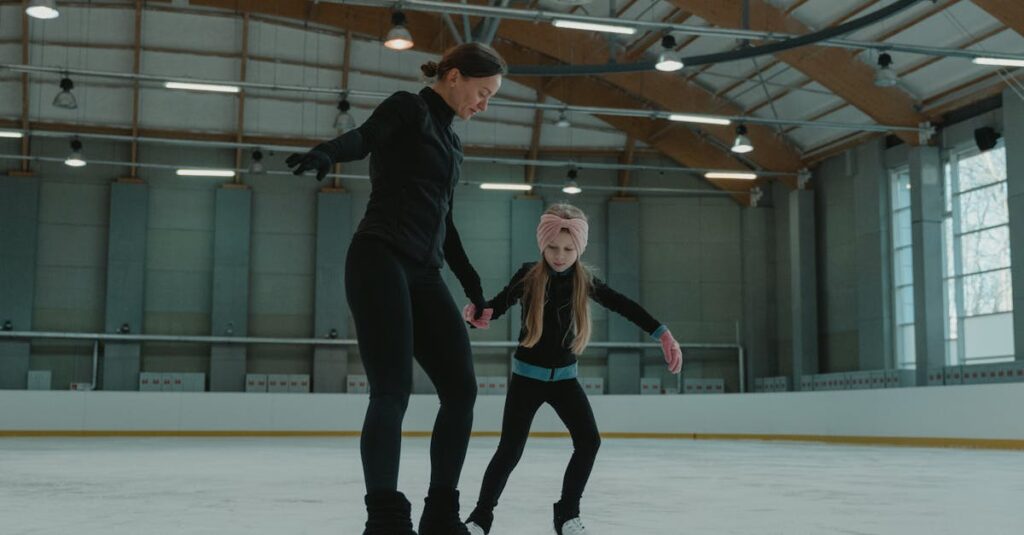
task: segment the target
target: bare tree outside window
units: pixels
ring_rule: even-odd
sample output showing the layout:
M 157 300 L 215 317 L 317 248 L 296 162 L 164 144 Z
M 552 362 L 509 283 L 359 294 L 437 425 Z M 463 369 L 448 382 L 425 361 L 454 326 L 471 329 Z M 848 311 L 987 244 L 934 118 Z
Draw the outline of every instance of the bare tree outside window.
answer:
M 950 353 L 957 356 L 950 361 L 964 363 L 999 360 L 1013 356 L 998 354 L 1012 346 L 1012 330 L 992 327 L 1004 325 L 1012 312 L 1012 288 L 1011 283 L 1005 146 L 1001 145 L 982 154 L 975 150 L 954 154 L 946 168 L 946 218 L 943 223 L 943 229 L 949 322 L 947 340 Z M 978 339 L 981 331 L 988 333 L 987 339 Z

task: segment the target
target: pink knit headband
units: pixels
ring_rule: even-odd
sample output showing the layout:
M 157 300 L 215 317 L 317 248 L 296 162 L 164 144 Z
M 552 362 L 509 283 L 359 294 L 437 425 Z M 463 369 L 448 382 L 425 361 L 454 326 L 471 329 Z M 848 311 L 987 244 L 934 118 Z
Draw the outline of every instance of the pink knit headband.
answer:
M 544 249 L 552 242 L 563 229 L 568 231 L 578 253 L 581 256 L 586 248 L 588 241 L 589 226 L 586 220 L 577 218 L 571 219 L 567 219 L 551 214 L 545 214 L 541 216 L 537 229 L 537 240 L 539 248 L 542 254 Z

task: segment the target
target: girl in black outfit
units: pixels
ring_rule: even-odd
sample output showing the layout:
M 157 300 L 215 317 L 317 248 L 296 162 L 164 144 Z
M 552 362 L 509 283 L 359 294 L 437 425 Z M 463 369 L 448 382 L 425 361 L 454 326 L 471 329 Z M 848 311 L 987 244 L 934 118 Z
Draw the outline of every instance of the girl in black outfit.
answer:
M 627 318 L 661 342 L 665 359 L 672 374 L 680 372 L 682 357 L 679 346 L 668 330 L 635 302 L 611 289 L 601 280 L 593 276 L 579 260 L 587 245 L 588 226 L 584 214 L 572 205 L 557 204 L 545 211 L 537 230 L 537 241 L 543 258 L 540 262 L 524 264 L 501 293 L 487 303 L 486 315 L 475 319 L 476 305 L 466 305 L 464 318 L 478 328 L 487 328 L 490 318 L 498 318 L 517 302 L 522 302 L 522 328 L 513 361 L 512 375 L 505 403 L 501 436 L 497 450 L 486 470 L 477 505 L 467 521 L 471 535 L 490 533 L 494 509 L 507 481 L 523 452 L 533 417 L 543 402 L 551 405 L 570 432 L 574 450 L 564 476 L 560 501 L 554 504 L 554 529 L 560 535 L 585 535 L 586 531 L 579 517 L 579 504 L 600 444 L 600 437 L 589 402 L 577 379 L 577 356 L 585 349 L 591 334 L 589 298 Z
M 356 329 L 360 354 L 370 385 L 370 401 L 361 435 L 361 454 L 367 494 L 365 499 L 368 517 L 364 534 L 413 535 L 409 503 L 397 489 L 402 423 L 412 385 L 412 360 L 415 356 L 437 389 L 440 405 L 431 440 L 431 481 L 419 527 L 419 535 L 454 535 L 468 533 L 458 514 L 458 483 L 471 431 L 476 382 L 466 327 L 440 273 L 440 268 L 446 260 L 472 303 L 483 305 L 484 300 L 479 277 L 469 262 L 452 219 L 452 201 L 463 158 L 461 142 L 450 126 L 455 115 L 465 120 L 486 109 L 489 99 L 497 92 L 507 68 L 503 59 L 490 47 L 471 42 L 448 51 L 439 64 L 429 62 L 420 68 L 437 82 L 415 94 L 399 90 L 381 103 L 363 125 L 302 155 L 294 154 L 286 160 L 296 175 L 314 169 L 321 180 L 335 163 L 359 160 L 371 155 L 369 168 L 372 187 L 366 211 L 349 248 L 345 274 L 346 294 Z

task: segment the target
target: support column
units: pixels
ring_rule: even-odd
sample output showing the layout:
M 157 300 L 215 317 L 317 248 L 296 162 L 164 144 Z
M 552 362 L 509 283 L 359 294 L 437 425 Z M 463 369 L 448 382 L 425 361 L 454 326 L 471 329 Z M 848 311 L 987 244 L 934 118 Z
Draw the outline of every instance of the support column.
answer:
M 622 294 L 639 302 L 640 282 L 640 203 L 634 198 L 612 198 L 608 203 L 608 240 L 607 283 Z M 642 350 L 610 350 L 608 356 L 608 394 L 639 394 L 642 369 Z M 638 342 L 640 335 L 636 326 L 617 314 L 609 313 L 608 318 L 608 342 Z
M 138 334 L 143 333 L 144 285 L 147 229 L 148 225 L 148 185 L 139 179 L 121 179 L 111 184 L 105 318 L 105 331 L 109 333 Z M 103 390 L 138 390 L 138 377 L 141 367 L 141 344 L 137 342 L 106 342 L 104 346 L 101 385 Z
M 742 252 L 743 324 L 742 341 L 745 351 L 745 384 L 749 387 L 755 378 L 773 376 L 776 372 L 776 353 L 771 334 L 774 328 L 774 310 L 769 308 L 773 300 L 770 294 L 774 288 L 774 263 L 770 262 L 770 253 L 772 245 L 772 208 L 753 207 L 741 209 L 742 237 L 743 241 Z
M 943 212 L 942 169 L 938 147 L 921 146 L 910 149 L 908 157 L 910 168 L 914 307 L 916 358 L 916 374 L 918 387 L 927 385 L 927 369 L 945 366 L 944 327 L 945 309 L 943 305 L 944 288 L 942 275 L 942 224 Z
M 0 329 L 16 331 L 32 331 L 38 226 L 39 194 L 39 180 L 29 176 L 0 177 L 0 261 Z M 0 389 L 25 389 L 27 385 L 27 374 L 30 364 L 30 341 L 6 340 L 0 340 Z
M 350 313 L 348 308 L 344 280 L 345 260 L 353 233 L 352 222 L 351 195 L 342 189 L 326 188 L 317 194 L 316 281 L 314 330 L 313 338 L 350 338 Z M 314 392 L 344 393 L 348 369 L 348 350 L 342 347 L 326 346 L 316 346 L 313 352 L 314 358 L 312 383 Z
M 211 336 L 248 336 L 250 250 L 252 206 L 252 193 L 248 186 L 231 184 L 225 184 L 216 191 L 215 207 L 212 308 L 211 313 Z M 239 392 L 244 390 L 247 348 L 243 345 L 233 344 L 214 344 L 211 348 L 209 391 Z
M 814 191 L 804 189 L 797 189 L 789 193 L 789 245 L 792 343 L 793 347 L 793 368 L 792 385 L 799 385 L 804 374 L 817 374 L 819 370 L 818 358 L 817 284 Z
M 1007 162 L 1009 224 L 1013 305 L 1013 330 L 1016 360 L 1024 361 L 1024 101 L 1011 88 L 1003 92 L 1003 136 L 1005 141 Z
M 883 370 L 892 359 L 892 311 L 888 297 L 891 293 L 891 253 L 888 239 L 891 217 L 887 191 L 889 187 L 889 175 L 884 163 L 883 142 L 879 140 L 857 147 L 850 156 L 855 158 L 858 164 L 854 177 L 857 289 L 858 345 L 858 369 L 863 370 Z

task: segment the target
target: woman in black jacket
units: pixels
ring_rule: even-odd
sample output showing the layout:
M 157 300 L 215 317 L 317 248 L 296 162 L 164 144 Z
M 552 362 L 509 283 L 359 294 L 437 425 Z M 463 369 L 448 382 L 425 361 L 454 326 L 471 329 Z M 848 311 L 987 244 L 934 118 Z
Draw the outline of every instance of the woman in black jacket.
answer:
M 476 382 L 466 327 L 439 271 L 446 260 L 469 298 L 482 311 L 484 301 L 479 276 L 470 264 L 452 220 L 452 200 L 463 157 L 461 142 L 450 126 L 455 115 L 465 120 L 486 109 L 489 100 L 498 90 L 508 66 L 492 48 L 472 42 L 449 50 L 438 65 L 431 61 L 421 67 L 424 74 L 437 80 L 417 94 L 398 91 L 381 103 L 365 123 L 335 139 L 319 145 L 304 155 L 294 154 L 286 160 L 296 175 L 314 169 L 321 180 L 335 163 L 358 160 L 370 155 L 371 192 L 365 215 L 354 236 L 346 260 L 345 282 L 348 302 L 355 323 L 360 354 L 370 385 L 370 401 L 360 438 L 368 517 L 364 534 L 411 535 L 410 504 L 397 489 L 402 422 L 412 386 L 412 360 L 415 356 L 437 389 L 440 405 L 431 440 L 431 481 L 419 527 L 419 535 L 454 535 L 468 533 L 459 518 L 457 486 L 470 437 Z
M 478 306 L 469 303 L 464 309 L 464 318 L 478 328 L 487 328 L 491 318 L 498 318 L 519 301 L 522 305 L 522 328 L 513 361 L 512 376 L 505 402 L 501 435 L 498 447 L 486 470 L 477 504 L 467 521 L 471 535 L 482 535 L 490 532 L 493 520 L 493 511 L 509 477 L 522 455 L 534 415 L 543 403 L 549 403 L 569 430 L 574 450 L 564 475 L 560 501 L 554 504 L 553 526 L 558 535 L 585 535 L 586 531 L 580 519 L 580 501 L 600 444 L 600 438 L 590 404 L 577 379 L 577 356 L 583 352 L 591 336 L 589 298 L 627 318 L 660 343 L 670 373 L 679 373 L 683 361 L 680 347 L 665 325 L 661 324 L 637 303 L 610 288 L 579 261 L 587 245 L 589 227 L 584 213 L 572 205 L 555 204 L 543 214 L 537 229 L 537 241 L 542 261 L 524 264 L 504 289 L 488 303 L 482 318 L 475 317 Z

